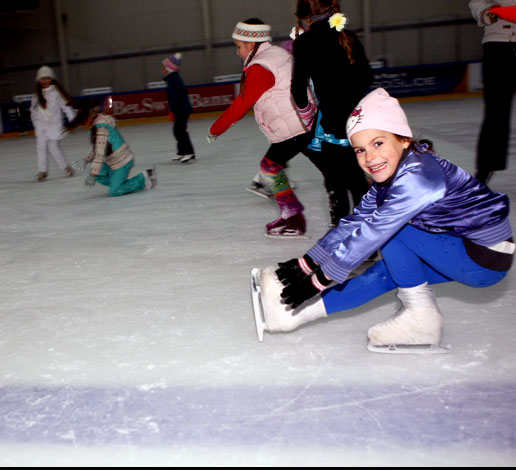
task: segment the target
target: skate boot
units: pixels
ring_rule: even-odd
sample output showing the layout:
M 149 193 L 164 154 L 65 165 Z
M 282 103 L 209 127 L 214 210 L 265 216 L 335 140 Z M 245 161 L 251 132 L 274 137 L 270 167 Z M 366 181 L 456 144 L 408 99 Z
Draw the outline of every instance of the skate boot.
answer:
M 179 163 L 180 161 L 184 156 L 185 155 L 181 155 L 177 154 L 171 158 L 172 163 Z
M 181 164 L 185 164 L 194 163 L 196 157 L 195 154 L 190 154 L 188 155 L 183 155 L 181 159 L 179 160 Z
M 266 199 L 274 197 L 273 193 L 264 180 L 261 173 L 259 171 L 253 178 L 251 184 L 245 189 L 248 191 Z M 289 180 L 290 188 L 295 190 L 295 183 Z
M 150 190 L 154 188 L 157 184 L 157 174 L 155 166 L 154 165 L 152 169 L 145 170 L 143 173 L 145 178 L 145 188 L 146 190 Z
M 71 177 L 75 176 L 75 172 L 73 168 L 72 167 L 68 167 L 64 170 L 65 172 L 67 177 Z
M 48 177 L 48 173 L 46 172 L 39 172 L 36 176 L 36 180 L 39 181 L 44 181 Z
M 253 269 L 251 277 L 251 283 L 253 295 L 253 304 L 257 331 L 259 340 L 263 341 L 263 331 L 276 332 L 288 332 L 293 330 L 304 324 L 318 319 L 327 317 L 324 303 L 321 297 L 313 299 L 294 309 L 287 309 L 287 305 L 281 302 L 281 293 L 284 287 L 277 277 L 275 270 L 276 268 L 272 266 L 264 269 Z
M 305 236 L 306 226 L 306 222 L 302 212 L 286 219 L 281 218 L 266 225 L 266 236 L 272 238 L 308 238 Z
M 393 317 L 370 328 L 368 332 L 368 350 L 375 352 L 405 353 L 440 352 L 448 352 L 450 348 L 444 348 L 440 346 L 443 322 L 443 317 L 436 303 L 434 293 L 427 283 L 411 288 L 398 288 L 398 296 L 403 306 Z
M 272 192 L 271 192 L 262 184 L 258 181 L 253 180 L 250 185 L 246 188 L 247 190 L 248 191 L 266 199 L 268 199 L 273 196 Z

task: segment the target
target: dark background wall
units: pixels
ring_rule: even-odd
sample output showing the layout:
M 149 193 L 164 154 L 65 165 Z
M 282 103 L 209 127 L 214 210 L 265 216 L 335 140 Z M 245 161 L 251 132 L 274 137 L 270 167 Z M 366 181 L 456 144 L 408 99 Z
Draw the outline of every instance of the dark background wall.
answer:
M 13 95 L 32 93 L 35 73 L 40 64 L 48 64 L 55 68 L 59 80 L 66 85 L 73 95 L 78 95 L 85 88 L 110 86 L 116 92 L 145 89 L 149 82 L 161 80 L 160 59 L 177 51 L 183 52 L 182 77 L 188 85 L 211 83 L 216 76 L 241 73 L 241 61 L 236 55 L 230 35 L 236 22 L 257 16 L 271 25 L 275 44 L 287 39 L 295 20 L 294 14 L 295 0 L 262 0 L 258 1 L 222 0 L 1 0 L 0 5 L 0 102 L 10 101 Z M 349 18 L 348 27 L 358 32 L 367 49 L 371 60 L 383 60 L 387 66 L 397 66 L 480 60 L 482 31 L 471 17 L 467 0 L 341 0 L 341 9 Z

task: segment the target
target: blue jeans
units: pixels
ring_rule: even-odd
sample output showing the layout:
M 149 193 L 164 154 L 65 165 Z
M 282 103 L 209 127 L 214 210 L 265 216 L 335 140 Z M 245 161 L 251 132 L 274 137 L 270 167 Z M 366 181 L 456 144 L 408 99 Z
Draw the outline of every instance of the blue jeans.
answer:
M 381 250 L 383 258 L 361 275 L 351 279 L 324 292 L 323 298 L 327 313 L 331 314 L 357 307 L 393 289 L 414 287 L 424 283 L 435 284 L 456 281 L 474 287 L 486 287 L 496 284 L 506 276 L 507 271 L 496 271 L 481 267 L 468 256 L 461 238 L 445 234 L 432 234 L 407 225 L 386 244 Z

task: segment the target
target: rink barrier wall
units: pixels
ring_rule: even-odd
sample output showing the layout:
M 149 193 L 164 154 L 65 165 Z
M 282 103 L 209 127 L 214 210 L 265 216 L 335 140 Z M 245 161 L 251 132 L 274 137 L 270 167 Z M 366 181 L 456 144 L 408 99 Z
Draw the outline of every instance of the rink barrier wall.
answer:
M 383 87 L 393 96 L 402 99 L 431 99 L 469 94 L 478 94 L 482 91 L 481 62 L 460 62 L 417 66 L 374 69 L 374 81 L 371 88 Z M 167 93 L 166 88 L 154 88 L 130 92 L 112 93 L 114 114 L 119 122 L 147 122 L 173 120 L 173 115 L 169 115 Z M 186 87 L 193 109 L 192 118 L 221 114 L 239 94 L 239 84 L 235 81 L 207 84 Z M 33 131 L 29 110 L 30 102 L 30 95 L 25 95 L 25 100 L 17 100 L 10 103 L 0 105 L 0 134 L 4 137 L 28 133 Z M 76 97 L 77 102 L 84 99 L 101 99 L 108 94 L 98 94 Z

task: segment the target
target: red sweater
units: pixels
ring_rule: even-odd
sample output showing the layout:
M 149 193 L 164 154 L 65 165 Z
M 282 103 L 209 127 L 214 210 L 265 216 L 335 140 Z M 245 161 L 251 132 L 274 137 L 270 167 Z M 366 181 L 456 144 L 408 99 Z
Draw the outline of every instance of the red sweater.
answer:
M 274 86 L 275 82 L 275 78 L 272 72 L 257 64 L 247 68 L 244 92 L 239 95 L 210 128 L 211 135 L 219 136 L 225 132 L 233 125 L 245 116 L 249 110 L 253 107 L 262 95 L 268 90 Z

